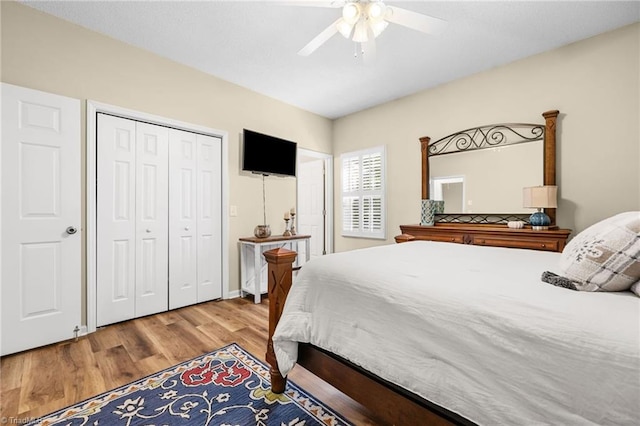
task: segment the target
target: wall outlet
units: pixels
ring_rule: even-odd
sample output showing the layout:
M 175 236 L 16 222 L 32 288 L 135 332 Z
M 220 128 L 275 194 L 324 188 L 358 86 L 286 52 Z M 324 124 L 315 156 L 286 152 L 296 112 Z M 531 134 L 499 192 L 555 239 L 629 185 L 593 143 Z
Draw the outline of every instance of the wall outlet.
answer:
M 238 215 L 237 206 L 233 205 L 230 206 L 230 211 L 229 213 L 231 217 L 237 217 Z

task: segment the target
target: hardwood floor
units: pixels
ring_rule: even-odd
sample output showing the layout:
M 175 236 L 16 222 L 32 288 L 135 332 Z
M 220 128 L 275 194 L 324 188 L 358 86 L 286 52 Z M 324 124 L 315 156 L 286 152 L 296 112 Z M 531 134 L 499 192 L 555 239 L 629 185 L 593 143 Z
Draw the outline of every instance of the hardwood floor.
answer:
M 3 357 L 0 361 L 0 422 L 20 424 L 28 419 L 46 414 L 224 346 L 235 342 L 264 362 L 267 336 L 268 300 L 257 305 L 248 299 L 233 299 L 205 303 L 108 326 L 75 341 L 69 341 Z M 288 378 L 357 425 L 383 425 L 374 414 L 297 365 Z

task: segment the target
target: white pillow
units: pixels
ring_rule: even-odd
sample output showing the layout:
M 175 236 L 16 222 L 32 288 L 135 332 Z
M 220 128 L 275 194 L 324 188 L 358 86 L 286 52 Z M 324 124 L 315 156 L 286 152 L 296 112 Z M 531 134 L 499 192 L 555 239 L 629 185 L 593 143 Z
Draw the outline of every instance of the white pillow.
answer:
M 560 268 L 563 275 L 576 283 L 577 290 L 586 291 L 623 291 L 630 290 L 631 286 L 640 279 L 640 211 L 634 211 L 619 214 L 592 225 L 580 233 L 569 242 L 561 254 Z

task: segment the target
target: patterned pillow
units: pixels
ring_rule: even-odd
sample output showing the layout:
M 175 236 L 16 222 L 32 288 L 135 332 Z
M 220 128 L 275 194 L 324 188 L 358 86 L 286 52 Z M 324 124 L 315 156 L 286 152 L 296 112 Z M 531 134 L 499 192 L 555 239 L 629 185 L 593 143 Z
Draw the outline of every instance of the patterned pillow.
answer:
M 561 274 L 574 281 L 578 290 L 587 291 L 623 291 L 630 290 L 631 286 L 640 279 L 640 211 L 633 211 L 619 214 L 597 223 L 584 230 L 571 240 L 562 252 L 560 263 Z

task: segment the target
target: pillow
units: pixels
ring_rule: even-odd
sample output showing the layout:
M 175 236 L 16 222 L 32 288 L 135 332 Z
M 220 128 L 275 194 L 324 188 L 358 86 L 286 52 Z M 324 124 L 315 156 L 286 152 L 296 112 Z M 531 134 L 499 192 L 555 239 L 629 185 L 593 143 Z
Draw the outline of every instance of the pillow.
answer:
M 619 214 L 592 225 L 580 233 L 569 242 L 561 254 L 560 267 L 562 275 L 575 282 L 577 289 L 584 291 L 627 291 L 640 279 L 640 211 L 634 211 Z M 640 293 L 638 286 L 634 286 L 635 294 Z

